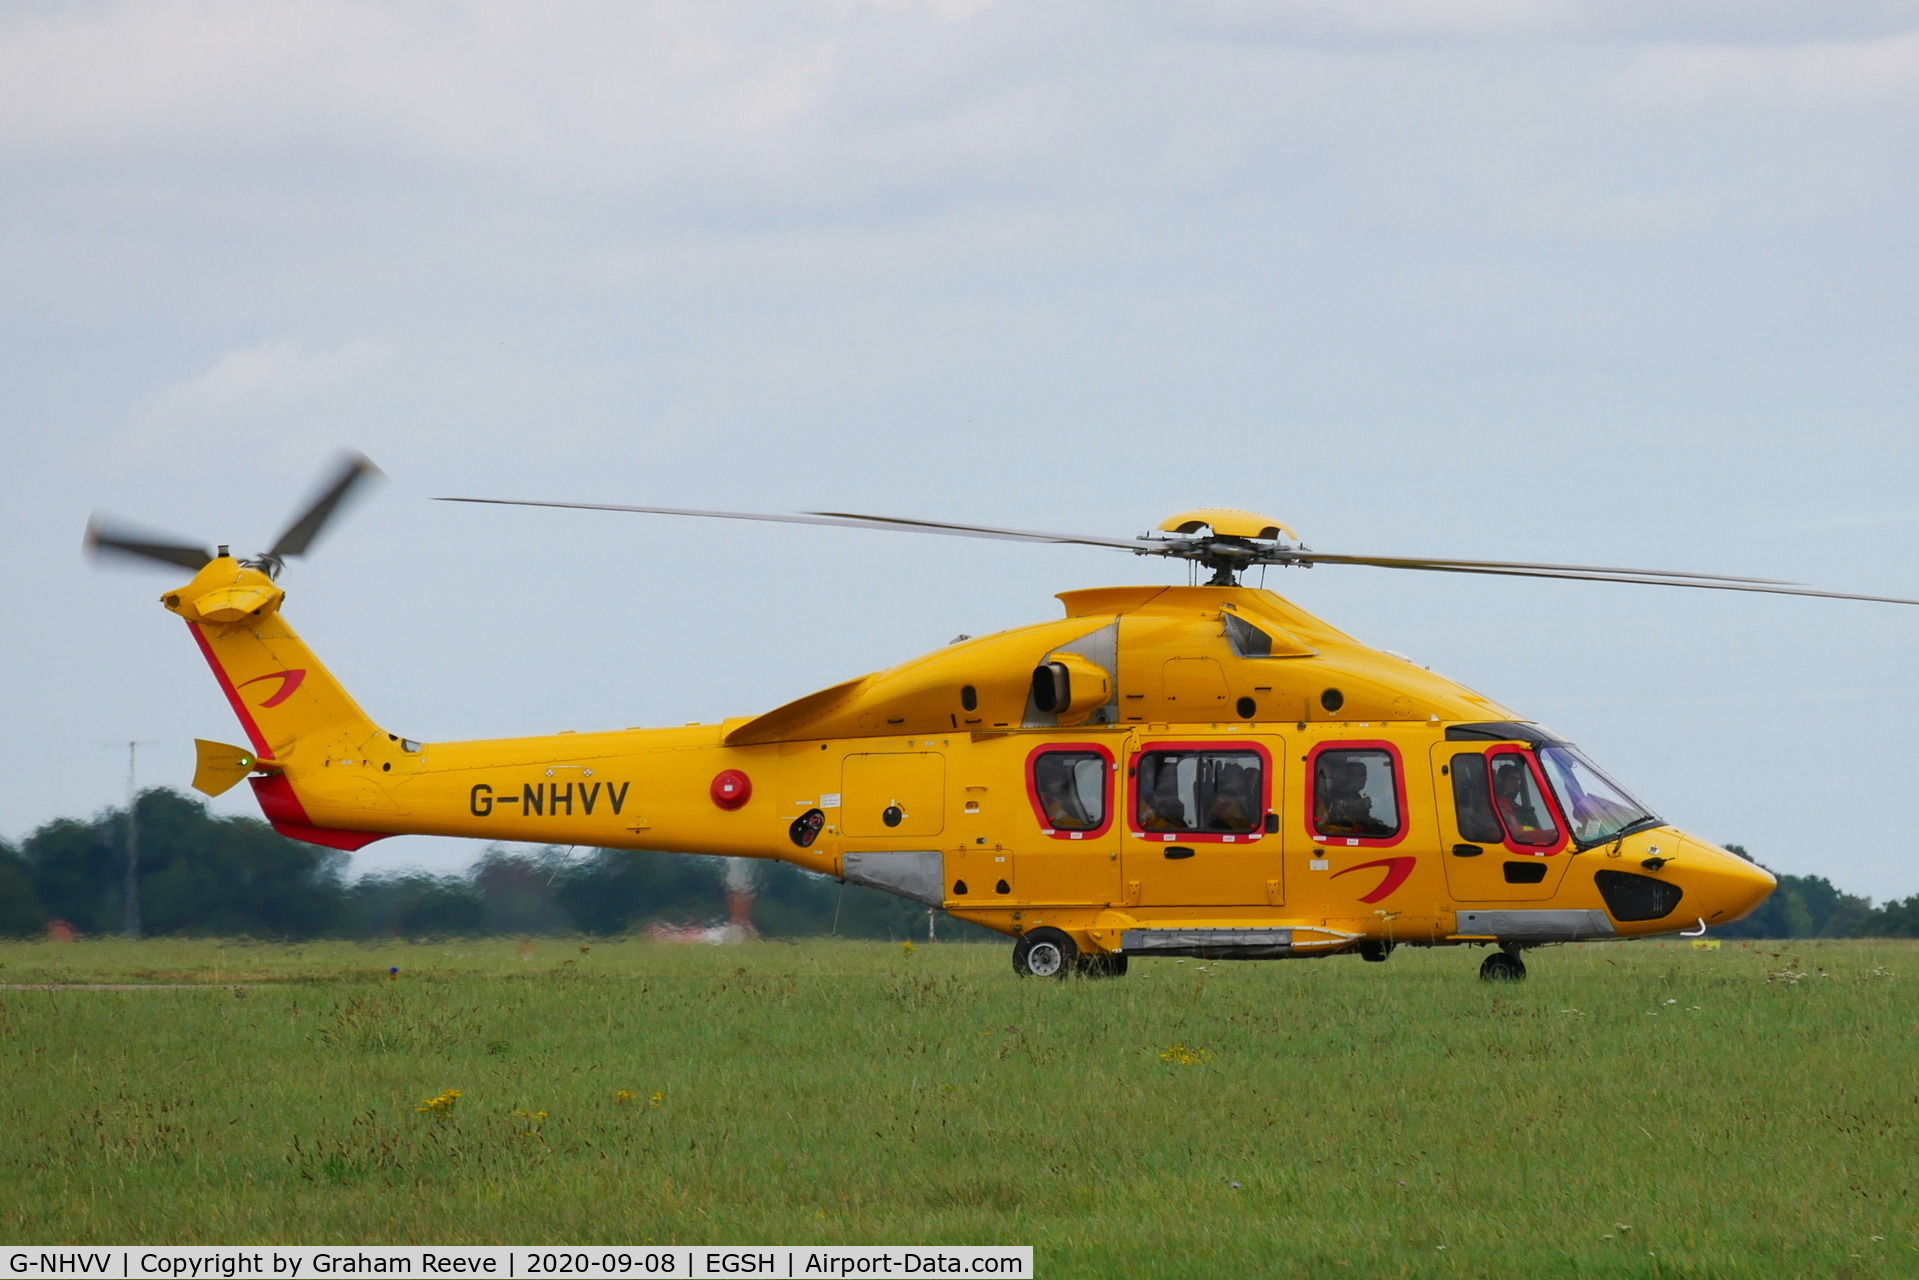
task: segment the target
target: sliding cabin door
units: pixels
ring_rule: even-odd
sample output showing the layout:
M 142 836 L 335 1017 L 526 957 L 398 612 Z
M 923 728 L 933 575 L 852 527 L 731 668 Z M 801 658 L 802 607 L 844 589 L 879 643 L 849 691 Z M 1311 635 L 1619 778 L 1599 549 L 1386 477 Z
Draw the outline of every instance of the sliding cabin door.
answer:
M 1283 903 L 1278 771 L 1285 757 L 1283 740 L 1270 735 L 1133 734 L 1129 743 L 1124 774 L 1124 829 L 1120 839 L 1124 906 L 1173 906 L 1264 907 Z

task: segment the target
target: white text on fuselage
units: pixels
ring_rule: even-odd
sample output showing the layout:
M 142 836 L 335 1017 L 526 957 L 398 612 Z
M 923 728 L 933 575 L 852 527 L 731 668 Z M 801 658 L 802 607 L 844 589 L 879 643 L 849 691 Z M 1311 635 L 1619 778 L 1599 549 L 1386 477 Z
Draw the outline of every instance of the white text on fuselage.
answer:
M 567 782 L 525 783 L 518 795 L 506 794 L 504 789 L 498 794 L 490 784 L 475 784 L 470 791 L 470 812 L 477 817 L 491 816 L 498 806 L 514 806 L 522 816 L 592 816 L 597 806 L 604 803 L 615 817 L 620 814 L 631 782 L 607 783 L 596 782 Z

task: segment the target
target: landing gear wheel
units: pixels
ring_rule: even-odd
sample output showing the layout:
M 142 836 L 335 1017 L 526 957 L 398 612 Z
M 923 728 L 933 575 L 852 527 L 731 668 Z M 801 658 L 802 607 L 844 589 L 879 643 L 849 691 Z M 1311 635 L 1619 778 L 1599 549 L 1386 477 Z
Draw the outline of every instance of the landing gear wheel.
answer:
M 1014 947 L 1012 957 L 1014 972 L 1023 977 L 1062 979 L 1074 972 L 1078 963 L 1078 949 L 1070 937 L 1060 930 L 1044 927 L 1035 929 L 1019 938 Z
M 1524 964 L 1518 954 L 1500 951 L 1488 956 L 1481 965 L 1479 975 L 1482 980 L 1492 982 L 1508 982 L 1524 980 L 1527 972 Z
M 1118 953 L 1087 953 L 1080 956 L 1078 962 L 1078 972 L 1088 979 L 1103 978 L 1115 978 L 1126 975 L 1128 968 L 1128 956 Z
M 1394 948 L 1392 943 L 1376 940 L 1366 940 L 1359 943 L 1357 950 L 1362 959 L 1368 962 L 1384 962 L 1389 956 Z

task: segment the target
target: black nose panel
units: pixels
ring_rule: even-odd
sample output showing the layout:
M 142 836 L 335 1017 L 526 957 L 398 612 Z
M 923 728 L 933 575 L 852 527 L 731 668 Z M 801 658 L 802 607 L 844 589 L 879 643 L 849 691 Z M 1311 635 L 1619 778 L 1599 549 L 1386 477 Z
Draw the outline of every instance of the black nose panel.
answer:
M 1596 885 L 1611 915 L 1620 922 L 1648 921 L 1659 919 L 1673 913 L 1684 893 L 1679 886 L 1650 876 L 1611 870 L 1601 870 L 1595 873 Z

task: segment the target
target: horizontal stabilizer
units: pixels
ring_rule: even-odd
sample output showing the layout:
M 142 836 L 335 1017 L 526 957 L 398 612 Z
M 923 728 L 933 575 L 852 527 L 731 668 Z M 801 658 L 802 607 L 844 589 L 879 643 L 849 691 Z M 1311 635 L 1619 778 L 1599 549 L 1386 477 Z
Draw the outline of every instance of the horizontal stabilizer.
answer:
M 269 762 L 262 761 L 250 751 L 238 746 L 196 739 L 197 760 L 192 786 L 209 796 L 217 796 L 230 789 L 256 769 L 275 767 Z

